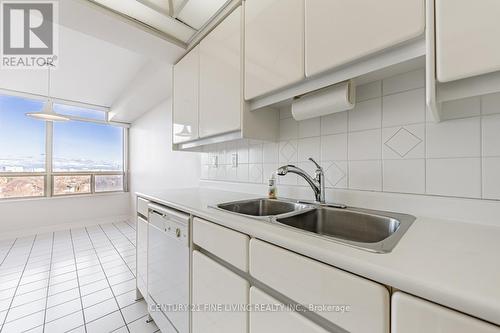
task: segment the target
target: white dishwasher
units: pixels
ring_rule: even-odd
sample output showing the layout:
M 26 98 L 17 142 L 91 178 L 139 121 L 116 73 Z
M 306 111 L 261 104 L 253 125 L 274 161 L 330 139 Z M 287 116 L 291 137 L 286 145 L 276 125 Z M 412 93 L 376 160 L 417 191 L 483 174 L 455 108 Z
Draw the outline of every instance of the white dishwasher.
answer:
M 172 332 L 189 333 L 189 225 L 190 219 L 189 215 L 155 204 L 149 204 L 148 251 L 148 293 L 155 307 L 150 310 L 150 314 L 163 333 Z

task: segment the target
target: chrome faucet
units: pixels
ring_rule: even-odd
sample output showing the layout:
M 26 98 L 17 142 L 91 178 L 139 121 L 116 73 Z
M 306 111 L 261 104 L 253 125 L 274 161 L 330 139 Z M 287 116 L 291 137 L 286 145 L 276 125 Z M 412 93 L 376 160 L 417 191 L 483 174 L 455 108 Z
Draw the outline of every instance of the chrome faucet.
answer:
M 324 205 L 325 201 L 325 186 L 324 173 L 323 169 L 313 158 L 309 158 L 310 161 L 314 163 L 317 168 L 315 172 L 315 177 L 313 178 L 309 175 L 304 170 L 293 165 L 286 165 L 279 168 L 276 173 L 280 176 L 284 176 L 288 173 L 292 173 L 296 174 L 300 176 L 306 180 L 313 190 L 315 194 L 315 201 Z

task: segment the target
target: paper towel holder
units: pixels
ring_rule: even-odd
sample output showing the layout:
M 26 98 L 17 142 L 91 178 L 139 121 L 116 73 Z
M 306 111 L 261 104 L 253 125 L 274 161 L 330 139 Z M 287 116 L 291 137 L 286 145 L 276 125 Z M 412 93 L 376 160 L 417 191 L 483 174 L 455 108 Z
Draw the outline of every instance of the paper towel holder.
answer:
M 346 111 L 354 108 L 356 95 L 354 82 L 351 80 L 347 80 L 342 82 L 294 97 L 292 101 L 292 114 L 294 119 L 298 121 L 323 116 L 338 112 Z

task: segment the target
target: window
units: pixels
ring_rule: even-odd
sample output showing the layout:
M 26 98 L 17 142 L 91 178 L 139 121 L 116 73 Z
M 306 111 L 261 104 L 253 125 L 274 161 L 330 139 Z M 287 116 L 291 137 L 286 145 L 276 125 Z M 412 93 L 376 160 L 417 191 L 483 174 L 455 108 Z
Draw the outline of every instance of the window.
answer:
M 93 123 L 88 123 L 71 121 L 67 122 L 54 123 L 53 135 L 54 139 L 53 152 L 53 171 L 58 172 L 89 171 L 123 171 L 123 129 L 118 127 Z
M 75 195 L 122 191 L 126 189 L 124 149 L 128 132 L 126 128 L 113 125 L 105 122 L 107 115 L 104 111 L 55 103 L 55 111 L 70 116 L 71 122 L 45 122 L 27 117 L 25 113 L 40 111 L 43 107 L 43 102 L 19 97 L 0 95 L 0 199 L 11 198 Z
M 45 172 L 45 153 L 46 149 L 45 136 L 45 123 L 25 116 L 26 112 L 35 112 L 41 110 L 43 106 L 42 102 L 17 97 L 13 97 L 0 95 L 0 172 L 13 172 L 17 173 L 32 172 Z

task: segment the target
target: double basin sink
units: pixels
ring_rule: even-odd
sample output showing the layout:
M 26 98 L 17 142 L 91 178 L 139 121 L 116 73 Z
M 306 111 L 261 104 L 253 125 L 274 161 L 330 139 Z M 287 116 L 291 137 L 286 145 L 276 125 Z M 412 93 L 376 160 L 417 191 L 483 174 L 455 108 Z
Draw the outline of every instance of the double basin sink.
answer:
M 219 204 L 215 208 L 235 214 L 265 220 L 283 226 L 293 228 L 302 232 L 372 252 L 381 253 L 390 253 L 414 221 L 415 217 L 404 214 L 322 204 L 310 203 L 287 200 L 261 199 L 252 199 Z

